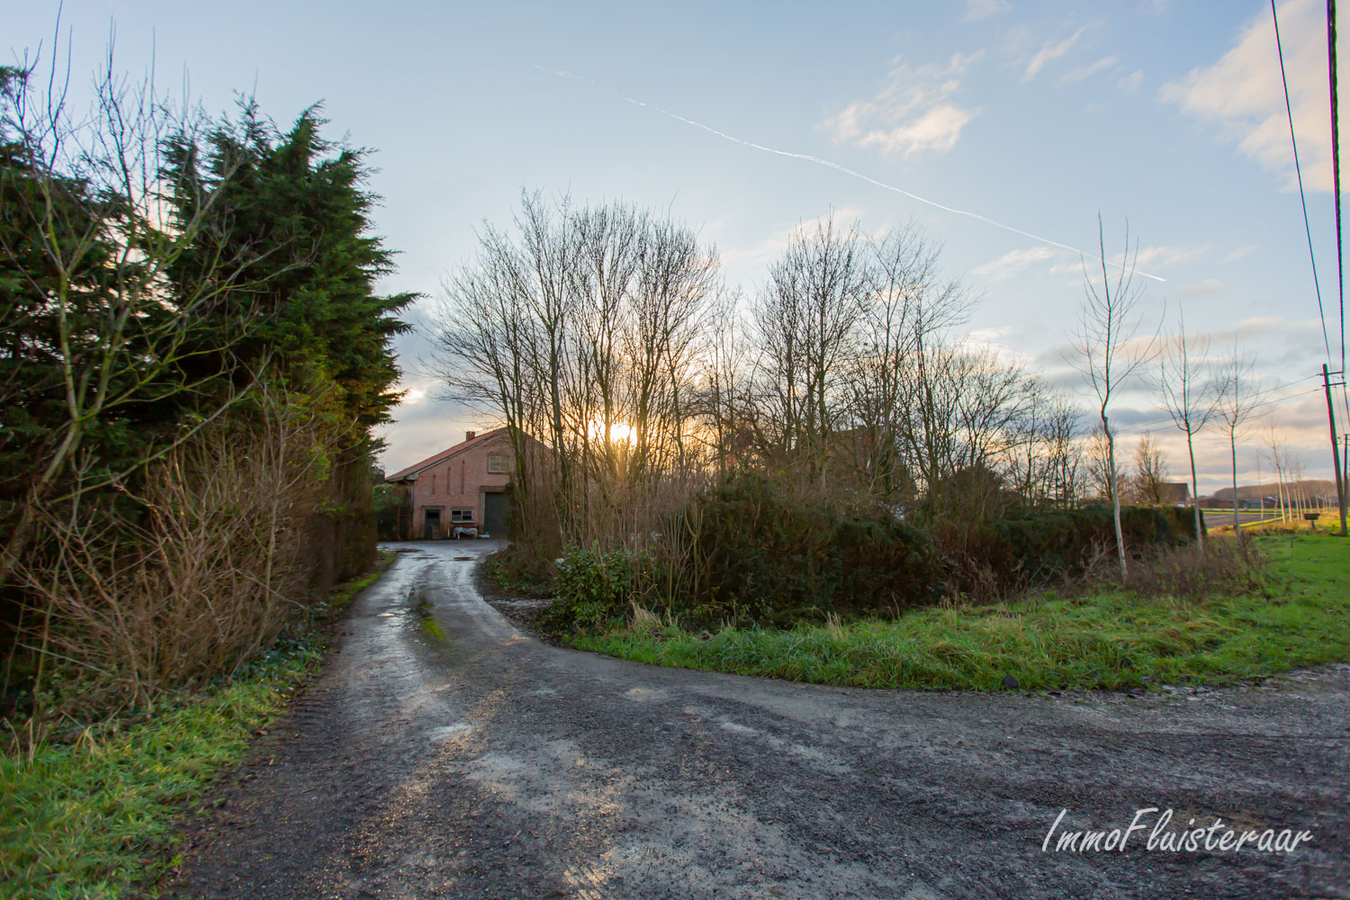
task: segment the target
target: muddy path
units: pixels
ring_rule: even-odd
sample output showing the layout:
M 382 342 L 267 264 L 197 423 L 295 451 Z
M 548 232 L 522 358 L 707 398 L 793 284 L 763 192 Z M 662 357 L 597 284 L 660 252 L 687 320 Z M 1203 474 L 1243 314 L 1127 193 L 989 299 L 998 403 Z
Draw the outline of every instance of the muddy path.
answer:
M 513 627 L 476 590 L 473 569 L 489 542 L 410 544 L 385 577 L 360 595 L 321 679 L 213 794 L 220 807 L 193 829 L 181 873 L 165 887 L 170 896 L 274 898 L 591 898 L 1350 897 L 1350 667 L 1335 667 L 1253 688 L 1174 697 L 986 695 L 838 689 L 632 664 L 542 644 Z M 1176 822 L 1208 826 L 1217 815 L 1238 829 L 1307 829 L 1314 837 L 1292 853 L 1146 850 L 1147 830 L 1131 834 L 1124 851 L 1042 852 L 1046 832 L 1065 809 L 1057 831 L 1123 829 L 1146 807 L 1175 810 Z

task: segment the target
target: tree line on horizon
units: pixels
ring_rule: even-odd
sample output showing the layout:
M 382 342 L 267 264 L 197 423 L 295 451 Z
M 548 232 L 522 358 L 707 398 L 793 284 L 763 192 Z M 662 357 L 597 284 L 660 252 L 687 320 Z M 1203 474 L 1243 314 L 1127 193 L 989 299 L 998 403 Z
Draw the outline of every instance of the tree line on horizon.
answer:
M 1023 511 L 1075 507 L 1089 500 L 1150 502 L 1140 478 L 1126 478 L 1117 457 L 1111 405 L 1124 384 L 1149 383 L 1187 440 L 1221 422 L 1232 445 L 1234 485 L 1238 438 L 1261 405 L 1248 358 L 1212 355 L 1204 341 L 1184 332 L 1166 335 L 1143 315 L 1127 252 L 1118 272 L 1084 273 L 1086 298 L 1078 332 L 1079 366 L 1101 402 L 1092 429 L 1082 405 L 1024 364 L 964 340 L 959 332 L 976 301 L 959 280 L 943 276 L 934 244 L 914 225 L 871 236 L 831 215 L 799 229 L 749 298 L 723 280 L 717 252 L 687 226 L 624 202 L 590 205 L 524 192 L 510 225 L 484 224 L 476 257 L 447 278 L 429 331 L 445 396 L 485 412 L 506 426 L 516 443 L 516 531 L 550 560 L 564 547 L 632 547 L 664 528 L 671 512 L 714 481 L 749 471 L 797 496 L 828 497 L 837 507 L 925 521 L 981 521 Z M 1145 463 L 1160 461 L 1149 437 Z M 1191 450 L 1190 483 L 1197 484 Z

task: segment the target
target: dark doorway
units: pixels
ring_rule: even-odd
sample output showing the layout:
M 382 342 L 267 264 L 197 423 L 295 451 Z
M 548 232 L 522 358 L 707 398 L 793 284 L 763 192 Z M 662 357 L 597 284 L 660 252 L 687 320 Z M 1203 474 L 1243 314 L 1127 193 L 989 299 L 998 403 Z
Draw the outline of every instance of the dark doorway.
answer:
M 424 539 L 431 540 L 438 536 L 441 526 L 441 510 L 437 509 L 426 509 L 424 512 Z
M 489 493 L 485 495 L 484 531 L 495 538 L 507 537 L 507 523 L 508 503 L 506 493 Z

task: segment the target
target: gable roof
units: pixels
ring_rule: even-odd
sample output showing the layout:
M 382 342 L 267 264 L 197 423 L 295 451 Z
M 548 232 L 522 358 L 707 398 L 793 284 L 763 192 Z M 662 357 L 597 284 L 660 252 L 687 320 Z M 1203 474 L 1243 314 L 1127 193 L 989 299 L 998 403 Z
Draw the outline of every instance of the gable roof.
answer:
M 462 442 L 410 466 L 385 477 L 384 482 L 389 483 L 411 480 L 422 471 L 469 449 L 480 445 L 495 437 L 506 433 L 506 428 L 499 428 L 484 433 Z

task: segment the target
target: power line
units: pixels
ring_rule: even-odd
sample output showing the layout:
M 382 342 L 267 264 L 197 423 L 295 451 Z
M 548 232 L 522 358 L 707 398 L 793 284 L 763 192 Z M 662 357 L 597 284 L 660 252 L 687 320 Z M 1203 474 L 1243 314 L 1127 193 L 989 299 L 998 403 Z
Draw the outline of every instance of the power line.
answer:
M 1321 380 L 1321 373 L 1276 386 L 1263 394 L 1263 405 L 1294 400 L 1309 394 L 1322 392 L 1323 388 L 1319 386 L 1306 390 L 1280 397 L 1270 396 L 1276 391 L 1295 385 L 1313 378 Z M 1141 435 L 1155 428 L 1174 424 L 1173 419 L 1169 417 L 1143 423 L 1136 423 L 1126 427 L 1113 427 L 1113 432 L 1116 437 Z
M 1341 201 L 1338 117 L 1338 101 L 1335 0 L 1327 0 L 1328 64 L 1331 123 L 1333 180 L 1335 209 L 1339 311 L 1340 315 L 1341 373 L 1346 373 L 1343 260 L 1342 220 Z
M 1290 98 L 1275 0 L 1271 0 L 1271 8 L 1283 87 L 1292 145 L 1306 234 L 1325 346 L 1328 361 L 1332 360 L 1324 309 L 1324 304 L 1318 276 L 1305 192 L 1294 127 Z M 1339 197 L 1337 203 L 1337 215 L 1339 224 Z

